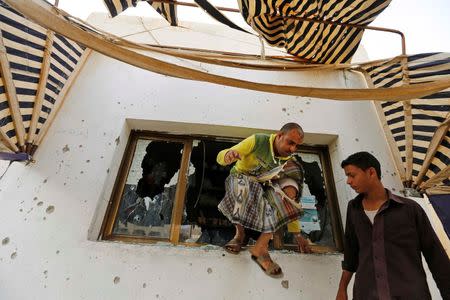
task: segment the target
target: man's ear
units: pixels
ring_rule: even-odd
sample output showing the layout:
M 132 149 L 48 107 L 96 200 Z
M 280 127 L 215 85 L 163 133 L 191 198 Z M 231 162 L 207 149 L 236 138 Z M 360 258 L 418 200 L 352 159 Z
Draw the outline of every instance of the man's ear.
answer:
M 369 172 L 370 176 L 378 179 L 378 175 L 374 167 L 370 167 L 369 170 Z

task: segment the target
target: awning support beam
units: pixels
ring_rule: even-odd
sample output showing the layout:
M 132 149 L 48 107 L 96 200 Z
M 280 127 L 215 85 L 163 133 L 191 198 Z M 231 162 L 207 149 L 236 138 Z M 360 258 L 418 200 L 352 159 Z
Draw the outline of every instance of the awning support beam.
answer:
M 46 90 L 46 85 L 48 77 L 50 66 L 50 56 L 53 46 L 54 31 L 47 30 L 47 37 L 45 46 L 44 53 L 39 82 L 38 86 L 31 120 L 27 140 L 27 152 L 30 153 L 30 148 L 32 143 L 36 136 L 36 131 L 39 118 L 41 112 Z M 58 6 L 59 0 L 56 0 L 54 4 L 56 8 Z
M 18 143 L 18 147 L 22 150 L 24 150 L 25 144 L 25 129 L 23 124 L 22 117 L 19 105 L 19 101 L 17 96 L 16 89 L 12 76 L 11 69 L 9 63 L 5 46 L 3 40 L 3 35 L 0 29 L 0 70 L 1 76 L 4 82 L 5 90 L 14 126 Z

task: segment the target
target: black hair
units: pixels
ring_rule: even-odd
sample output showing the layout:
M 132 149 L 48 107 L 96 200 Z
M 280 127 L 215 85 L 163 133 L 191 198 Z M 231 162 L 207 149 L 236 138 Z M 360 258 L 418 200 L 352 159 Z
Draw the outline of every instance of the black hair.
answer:
M 364 152 L 358 152 L 351 155 L 349 157 L 342 161 L 341 166 L 343 168 L 349 165 L 353 165 L 363 170 L 367 170 L 368 168 L 373 167 L 375 170 L 379 179 L 381 179 L 381 169 L 380 162 L 371 154 L 367 152 L 363 151 Z
M 299 124 L 292 122 L 291 122 L 283 125 L 281 129 L 279 131 L 283 133 L 283 134 L 288 132 L 294 129 L 298 130 L 298 131 L 303 138 L 304 136 L 304 132 L 302 128 Z

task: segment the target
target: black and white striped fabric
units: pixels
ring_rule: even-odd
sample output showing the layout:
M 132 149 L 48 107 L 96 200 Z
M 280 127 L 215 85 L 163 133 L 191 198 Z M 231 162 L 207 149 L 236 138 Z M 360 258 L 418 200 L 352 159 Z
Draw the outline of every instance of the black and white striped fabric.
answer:
M 408 81 L 412 84 L 429 82 L 450 78 L 450 53 L 428 53 L 426 54 L 412 55 L 407 57 L 406 73 L 402 71 L 401 58 L 394 60 L 383 61 L 375 65 L 363 66 L 364 70 L 368 73 L 375 87 L 383 88 L 401 85 L 403 81 Z M 412 129 L 413 134 L 412 149 L 413 164 L 412 169 L 412 179 L 414 184 L 423 165 L 432 138 L 438 127 L 450 117 L 450 89 L 442 91 L 419 99 L 411 99 Z M 389 127 L 401 155 L 402 161 L 406 164 L 406 156 L 405 113 L 404 102 L 385 102 L 381 105 Z M 443 179 L 444 184 L 449 184 L 450 171 L 446 171 L 450 164 L 450 130 L 448 130 L 441 142 L 421 182 L 425 183 L 440 173 L 447 172 Z
M 12 77 L 14 81 L 20 109 L 25 129 L 29 128 L 31 118 L 33 109 L 34 99 L 38 85 L 44 48 L 46 40 L 46 30 L 28 21 L 0 1 L 0 27 L 3 41 L 8 59 Z M 3 90 L 0 115 L 0 124 L 1 128 L 12 141 L 15 145 L 18 142 L 10 108 L 6 92 L 4 88 Z M 5 83 L 3 79 L 2 83 L 5 87 Z
M 447 127 L 441 125 L 450 123 L 450 88 L 419 99 L 412 99 L 406 103 L 394 102 L 382 102 L 382 109 L 395 142 L 406 169 L 412 170 L 411 180 L 421 187 L 421 182 L 427 186 L 448 186 L 450 174 L 450 134 Z M 18 139 L 17 132 L 22 129 L 16 127 L 11 106 L 11 91 L 4 89 L 9 79 L 2 76 L 11 73 L 14 94 L 17 94 L 21 120 L 26 134 L 30 127 L 30 120 L 35 108 L 35 100 L 39 83 L 46 43 L 51 40 L 48 36 L 49 32 L 27 20 L 0 1 L 0 19 L 1 39 L 4 49 L 0 49 L 1 61 L 7 56 L 8 72 L 2 75 L 0 82 L 0 138 L 5 138 L 17 145 Z M 381 89 L 389 87 L 414 85 L 420 83 L 428 83 L 445 82 L 450 79 L 450 53 L 430 53 L 373 62 L 350 67 L 365 72 L 373 85 Z M 51 44 L 50 69 L 48 77 L 45 82 L 45 99 L 39 113 L 39 122 L 35 132 L 46 122 L 48 115 L 52 110 L 60 92 L 82 55 L 84 48 L 56 33 Z M 446 131 L 439 143 L 428 167 L 424 167 L 424 160 L 430 148 L 430 143 L 438 130 L 444 127 Z M 406 126 L 409 114 L 411 115 L 411 128 Z M 360 15 L 367 23 L 372 19 L 368 16 Z M 413 164 L 406 166 L 408 157 L 412 157 Z M 412 132 L 412 138 L 405 136 L 410 128 Z M 412 144 L 411 149 L 405 146 Z M 20 140 L 25 138 L 19 135 Z
M 29 21 L 2 1 L 0 1 L 0 24 L 1 36 L 6 52 L 8 62 L 13 81 L 19 104 L 22 121 L 27 135 L 29 130 L 39 83 L 46 43 L 48 36 L 47 30 Z M 45 93 L 42 107 L 39 112 L 39 116 L 35 134 L 38 134 L 40 129 L 47 119 L 54 105 L 58 95 L 72 72 L 84 51 L 84 47 L 55 33 L 53 37 L 52 50 L 50 56 L 50 67 L 48 77 L 45 84 Z M 13 121 L 13 114 L 8 103 L 9 95 L 5 88 L 4 77 L 0 82 L 0 128 L 14 144 L 18 144 L 18 139 Z
M 114 17 L 124 11 L 128 8 L 133 6 L 134 7 L 138 4 L 136 3 L 142 0 L 104 0 L 104 2 L 111 16 Z
M 173 26 L 178 26 L 178 22 L 176 6 L 173 4 L 165 2 L 157 2 L 149 0 L 144 2 L 146 2 L 150 5 L 163 17 Z M 111 16 L 114 17 L 116 16 L 130 7 L 136 7 L 137 3 L 145 0 L 104 0 L 105 5 L 108 9 Z
M 232 22 L 214 6 L 209 3 L 209 1 L 203 0 L 194 0 L 196 4 L 212 17 L 216 20 L 225 25 L 229 27 L 240 31 L 247 32 L 247 31 L 238 26 Z
M 178 23 L 177 10 L 175 5 L 170 3 L 157 2 L 151 1 L 147 1 L 155 10 L 169 22 L 171 26 L 178 26 Z
M 7 137 L 11 140 L 13 144 L 17 144 L 16 134 L 15 131 L 11 114 L 6 93 L 6 89 L 4 85 L 1 76 L 0 79 L 0 128 Z M 6 145 L 6 141 L 1 140 L 1 142 Z
M 310 21 L 302 21 L 287 17 L 297 17 L 357 25 L 368 25 L 388 6 L 391 0 L 356 0 L 352 1 L 340 0 L 238 0 L 241 13 L 248 24 L 261 35 L 271 46 L 284 47 L 291 54 L 316 63 L 333 64 L 348 63 L 357 49 L 362 37 L 364 30 L 359 28 L 353 28 L 341 25 L 326 24 Z
M 155 10 L 173 26 L 178 26 L 177 9 L 176 4 L 165 2 L 160 2 L 149 0 L 103 0 L 113 18 L 130 7 L 135 7 L 139 1 L 144 1 L 151 5 Z M 193 0 L 197 5 L 213 18 L 219 22 L 231 28 L 245 32 L 247 31 L 238 26 L 231 21 L 214 6 L 210 2 L 206 0 Z
M 50 63 L 50 68 L 46 86 L 46 91 L 44 105 L 41 111 L 40 120 L 44 121 L 47 117 L 56 101 L 57 97 L 77 65 L 85 49 L 85 47 L 65 38 L 64 36 L 55 33 L 53 40 L 53 44 Z M 39 133 L 39 125 L 36 133 Z

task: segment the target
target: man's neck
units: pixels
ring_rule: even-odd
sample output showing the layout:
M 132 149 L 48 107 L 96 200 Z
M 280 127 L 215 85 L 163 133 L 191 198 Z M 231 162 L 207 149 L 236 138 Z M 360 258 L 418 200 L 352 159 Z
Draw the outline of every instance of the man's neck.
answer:
M 383 185 L 380 183 L 381 184 L 377 185 L 369 191 L 364 194 L 363 202 L 363 206 L 365 210 L 378 210 L 383 203 L 387 201 L 387 195 Z

